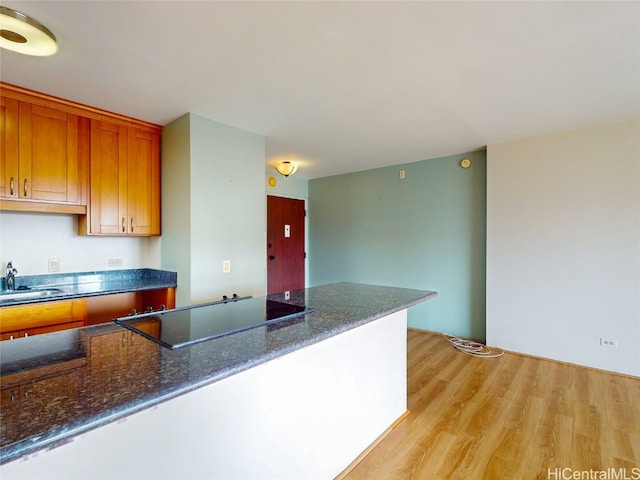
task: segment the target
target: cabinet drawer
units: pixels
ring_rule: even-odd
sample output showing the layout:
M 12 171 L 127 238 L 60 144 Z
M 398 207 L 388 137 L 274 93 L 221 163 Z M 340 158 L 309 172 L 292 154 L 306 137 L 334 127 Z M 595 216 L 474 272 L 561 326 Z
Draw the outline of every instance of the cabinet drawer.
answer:
M 0 309 L 0 333 L 3 333 L 20 330 L 35 329 L 42 329 L 41 332 L 48 331 L 52 331 L 50 327 L 60 324 L 64 324 L 78 321 L 84 323 L 86 316 L 86 300 L 82 300 L 57 301 L 11 307 L 4 307 Z

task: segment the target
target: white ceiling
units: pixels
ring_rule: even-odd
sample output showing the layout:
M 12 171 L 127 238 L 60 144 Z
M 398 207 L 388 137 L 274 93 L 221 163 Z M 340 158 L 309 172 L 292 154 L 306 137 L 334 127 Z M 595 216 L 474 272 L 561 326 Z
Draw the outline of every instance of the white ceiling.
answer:
M 313 178 L 466 152 L 493 143 L 640 117 L 640 2 L 354 2 L 20 1 L 2 0 L 2 4 L 34 17 L 54 32 L 60 45 L 59 54 L 45 58 L 28 57 L 1 50 L 0 75 L 4 81 L 163 125 L 189 111 L 267 137 L 267 165 L 284 156 L 300 162 L 299 177 Z

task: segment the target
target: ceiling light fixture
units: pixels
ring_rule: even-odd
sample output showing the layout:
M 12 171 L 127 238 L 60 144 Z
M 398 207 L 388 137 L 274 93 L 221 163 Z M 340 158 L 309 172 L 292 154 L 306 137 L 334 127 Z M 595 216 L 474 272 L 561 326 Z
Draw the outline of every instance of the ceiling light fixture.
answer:
M 0 47 L 20 53 L 28 55 L 39 56 L 49 56 L 55 54 L 58 50 L 58 46 L 54 34 L 38 21 L 24 14 L 0 5 Z
M 284 161 L 277 163 L 275 168 L 278 172 L 279 173 L 284 176 L 287 177 L 295 173 L 297 169 L 297 165 L 295 163 L 288 161 Z

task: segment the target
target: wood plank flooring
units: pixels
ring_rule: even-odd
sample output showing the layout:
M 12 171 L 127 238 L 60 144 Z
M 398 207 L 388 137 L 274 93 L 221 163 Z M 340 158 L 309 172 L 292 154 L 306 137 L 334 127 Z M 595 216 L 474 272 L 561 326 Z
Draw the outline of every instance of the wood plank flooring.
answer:
M 497 359 L 476 358 L 456 351 L 438 334 L 408 330 L 408 407 L 411 413 L 345 476 L 346 480 L 374 480 L 507 479 L 511 480 L 581 478 L 640 478 L 640 378 L 628 377 L 570 365 L 508 353 Z M 607 471 L 609 476 L 586 476 L 590 470 L 597 472 Z

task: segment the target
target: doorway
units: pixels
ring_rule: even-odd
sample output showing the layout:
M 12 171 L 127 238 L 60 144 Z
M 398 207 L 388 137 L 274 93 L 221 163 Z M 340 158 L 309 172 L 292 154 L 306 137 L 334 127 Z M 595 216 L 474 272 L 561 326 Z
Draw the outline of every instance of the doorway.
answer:
M 269 294 L 305 288 L 305 204 L 304 200 L 267 195 L 267 293 Z

